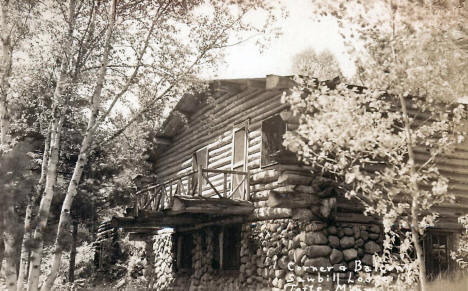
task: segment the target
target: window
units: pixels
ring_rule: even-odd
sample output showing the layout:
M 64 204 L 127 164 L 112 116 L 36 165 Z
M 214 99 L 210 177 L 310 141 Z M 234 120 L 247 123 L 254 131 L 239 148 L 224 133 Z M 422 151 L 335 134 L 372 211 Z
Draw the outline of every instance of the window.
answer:
M 233 225 L 224 227 L 222 234 L 222 250 L 223 248 L 221 264 L 222 269 L 227 270 L 238 270 L 240 266 L 240 251 L 241 233 L 241 229 L 240 225 Z
M 282 144 L 283 140 L 283 136 L 286 131 L 286 124 L 279 115 L 277 115 L 262 121 L 262 136 L 261 159 L 261 167 L 265 167 L 276 163 L 278 155 L 285 149 Z
M 185 233 L 176 235 L 177 250 L 176 261 L 177 271 L 190 271 L 192 268 L 192 255 L 193 241 L 192 234 L 188 233 Z
M 233 136 L 232 171 L 245 171 L 247 162 L 247 127 L 248 123 L 245 123 L 242 127 L 238 127 L 234 129 Z M 238 186 L 244 179 L 244 175 L 240 175 L 232 174 L 232 191 L 234 191 L 232 194 L 232 198 L 245 200 L 245 184 Z
M 228 270 L 239 270 L 240 264 L 240 253 L 241 231 L 241 225 L 231 225 L 229 226 L 225 226 L 221 228 L 217 228 L 214 230 L 213 253 L 213 260 L 212 265 L 213 269 Z
M 448 232 L 436 231 L 433 230 L 428 232 L 424 241 L 424 247 L 427 278 L 432 279 L 451 271 L 451 265 L 450 252 L 453 251 L 453 233 Z

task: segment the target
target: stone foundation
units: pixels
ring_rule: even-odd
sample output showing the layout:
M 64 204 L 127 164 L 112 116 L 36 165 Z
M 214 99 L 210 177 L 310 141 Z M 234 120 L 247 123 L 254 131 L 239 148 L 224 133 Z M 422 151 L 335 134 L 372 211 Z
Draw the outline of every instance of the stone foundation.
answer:
M 171 230 L 170 232 L 162 233 L 158 235 L 154 236 L 154 240 L 153 247 L 155 257 L 154 266 L 154 278 L 150 279 L 152 287 L 156 290 L 163 290 L 168 289 L 173 286 L 174 282 L 174 269 L 173 264 L 174 260 L 172 232 Z
M 292 287 L 314 286 L 321 286 L 325 289 L 335 284 L 338 276 L 343 280 L 353 276 L 357 266 L 372 265 L 372 254 L 381 251 L 381 229 L 379 225 L 372 225 L 345 223 L 326 224 L 321 222 L 286 219 L 279 219 L 246 224 L 242 226 L 240 250 L 240 270 L 232 271 L 215 270 L 212 266 L 213 254 L 213 229 L 209 227 L 193 233 L 192 268 L 192 273 L 178 273 L 173 269 L 174 253 L 173 242 L 170 238 L 171 234 L 158 235 L 154 244 L 155 254 L 155 280 L 154 288 L 161 290 L 167 289 L 176 290 L 292 290 Z

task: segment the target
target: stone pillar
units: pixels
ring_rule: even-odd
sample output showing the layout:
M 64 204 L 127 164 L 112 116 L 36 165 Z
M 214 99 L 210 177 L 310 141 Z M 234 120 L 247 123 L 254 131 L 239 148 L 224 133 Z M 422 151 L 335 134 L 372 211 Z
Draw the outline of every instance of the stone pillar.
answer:
M 165 231 L 161 231 L 159 235 L 154 236 L 154 242 L 153 247 L 155 256 L 154 263 L 154 275 L 153 282 L 151 287 L 156 290 L 161 290 L 170 289 L 174 282 L 175 277 L 173 265 L 174 259 L 173 246 L 172 231 L 169 230 Z

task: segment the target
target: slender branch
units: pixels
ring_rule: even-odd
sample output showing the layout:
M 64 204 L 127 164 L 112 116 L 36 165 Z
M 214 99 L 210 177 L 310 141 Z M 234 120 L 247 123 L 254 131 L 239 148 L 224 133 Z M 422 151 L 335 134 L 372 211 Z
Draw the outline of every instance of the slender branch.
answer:
M 107 65 L 107 68 L 134 68 L 138 66 L 136 65 L 119 65 L 115 64 L 113 65 Z M 102 66 L 90 66 L 92 67 L 87 67 L 82 69 L 81 72 L 91 71 L 92 70 L 98 69 Z M 140 65 L 143 66 L 145 65 Z
M 150 28 L 146 36 L 143 47 L 138 57 L 136 66 L 132 74 L 124 86 L 118 94 L 117 93 L 112 102 L 107 110 L 99 119 L 96 123 L 94 127 L 97 128 L 105 119 L 110 113 L 117 102 L 128 90 L 137 76 L 139 69 L 142 63 L 143 57 L 149 45 L 149 42 L 157 22 L 164 13 L 163 13 L 170 5 L 168 1 L 161 14 L 160 7 L 158 9 L 156 18 L 154 17 Z

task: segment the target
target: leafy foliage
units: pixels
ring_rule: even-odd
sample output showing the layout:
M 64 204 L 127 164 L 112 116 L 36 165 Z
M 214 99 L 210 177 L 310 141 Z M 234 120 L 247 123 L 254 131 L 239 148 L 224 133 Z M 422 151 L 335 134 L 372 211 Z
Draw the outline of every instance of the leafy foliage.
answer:
M 385 238 L 383 255 L 374 257 L 374 261 L 378 266 L 382 266 L 382 276 L 391 271 L 397 271 L 399 285 L 413 286 L 417 278 L 420 266 L 414 255 L 414 246 L 413 229 L 422 235 L 427 228 L 434 225 L 437 215 L 434 208 L 442 203 L 453 201 L 454 197 L 448 194 L 448 179 L 438 171 L 437 158 L 451 151 L 457 143 L 463 140 L 462 120 L 467 117 L 463 105 L 455 106 L 425 98 L 406 96 L 400 99 L 381 91 L 340 84 L 333 90 L 323 85 L 318 85 L 315 79 L 305 77 L 297 79 L 298 85 L 291 94 L 283 96 L 283 101 L 289 103 L 294 114 L 299 117 L 300 122 L 297 130 L 286 132 L 284 144 L 288 149 L 296 153 L 300 159 L 314 168 L 316 173 L 333 178 L 344 196 L 350 199 L 358 199 L 364 207 L 366 214 L 378 215 L 383 218 Z M 427 149 L 430 155 L 414 158 L 414 148 Z M 395 255 L 392 250 L 399 237 L 399 254 Z M 400 100 L 404 101 L 405 110 L 400 106 Z M 406 105 L 411 113 L 409 117 L 406 113 Z M 383 280 L 381 284 L 389 284 Z
M 456 126 L 464 117 L 464 107 L 450 105 L 468 93 L 468 52 L 467 41 L 468 29 L 466 22 L 468 11 L 465 1 L 392 1 L 388 0 L 370 1 L 336 1 L 315 1 L 317 14 L 323 17 L 332 17 L 338 22 L 349 53 L 356 61 L 358 69 L 357 79 L 368 89 L 351 90 L 342 84 L 334 91 L 315 84 L 309 80 L 300 80 L 298 88 L 285 97 L 301 120 L 299 128 L 286 136 L 286 145 L 305 161 L 315 166 L 318 171 L 334 177 L 347 197 L 359 199 L 368 213 L 373 213 L 382 216 L 386 234 L 383 256 L 373 258 L 384 270 L 381 284 L 389 287 L 390 283 L 384 279 L 387 271 L 399 269 L 396 288 L 412 288 L 413 282 L 419 281 L 421 289 L 425 289 L 425 267 L 419 238 L 424 230 L 433 225 L 437 216 L 433 207 L 454 200 L 447 192 L 448 180 L 439 174 L 436 160 L 462 140 L 461 129 Z M 395 256 L 390 251 L 396 242 L 392 237 L 397 235 L 396 229 L 401 230 L 399 254 Z M 418 147 L 427 149 L 430 154 L 423 159 L 415 153 Z
M 292 65 L 294 73 L 298 75 L 311 75 L 321 80 L 329 80 L 342 75 L 339 65 L 334 55 L 330 52 L 326 50 L 319 53 L 317 53 L 312 49 L 307 49 L 294 56 Z

